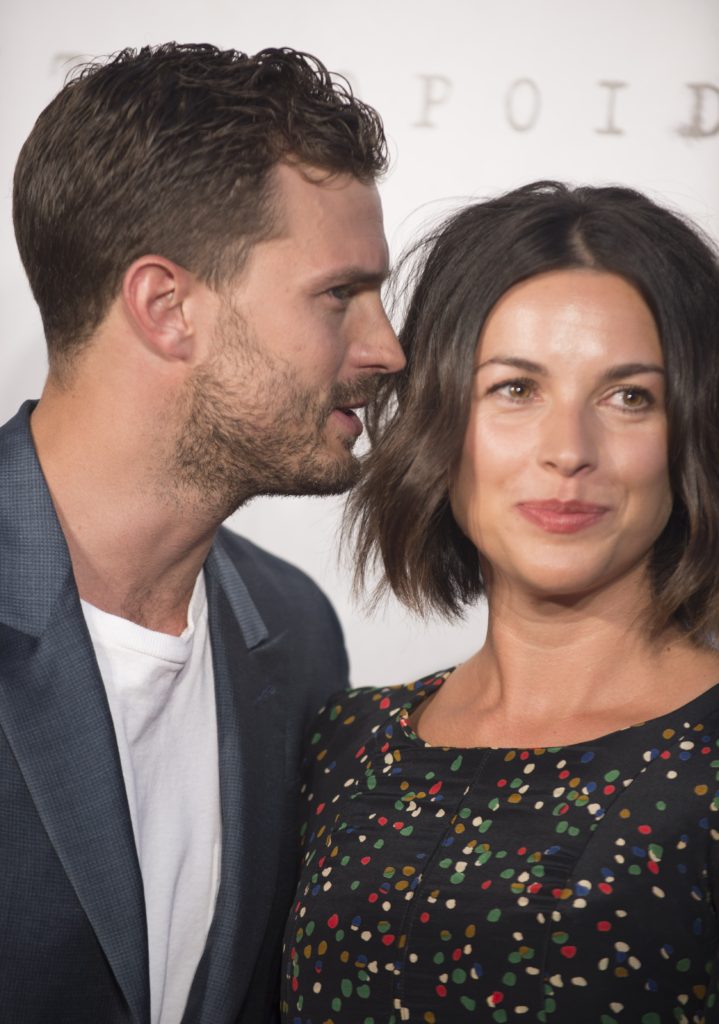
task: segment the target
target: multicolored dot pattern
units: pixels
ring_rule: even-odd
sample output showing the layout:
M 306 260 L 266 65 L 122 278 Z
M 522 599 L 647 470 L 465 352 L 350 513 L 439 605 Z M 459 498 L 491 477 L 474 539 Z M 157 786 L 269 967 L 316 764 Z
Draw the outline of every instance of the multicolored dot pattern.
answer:
M 719 886 L 719 685 L 673 713 L 585 743 L 543 749 L 433 748 L 413 733 L 408 720 L 414 707 L 442 684 L 449 671 L 406 686 L 345 692 L 318 716 L 306 771 L 303 875 L 286 930 L 282 1006 L 284 1024 L 506 1024 L 524 1021 L 551 1024 L 708 1024 L 719 1021 L 717 890 Z

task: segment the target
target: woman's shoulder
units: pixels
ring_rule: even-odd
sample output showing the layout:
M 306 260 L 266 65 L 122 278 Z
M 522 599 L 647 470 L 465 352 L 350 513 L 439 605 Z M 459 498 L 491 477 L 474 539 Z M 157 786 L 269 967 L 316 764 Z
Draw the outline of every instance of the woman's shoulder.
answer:
M 323 747 L 336 740 L 344 745 L 349 740 L 373 733 L 388 717 L 404 707 L 414 706 L 439 687 L 452 670 L 448 669 L 433 673 L 413 682 L 381 687 L 359 687 L 342 691 L 332 696 L 318 714 L 312 728 L 311 748 Z

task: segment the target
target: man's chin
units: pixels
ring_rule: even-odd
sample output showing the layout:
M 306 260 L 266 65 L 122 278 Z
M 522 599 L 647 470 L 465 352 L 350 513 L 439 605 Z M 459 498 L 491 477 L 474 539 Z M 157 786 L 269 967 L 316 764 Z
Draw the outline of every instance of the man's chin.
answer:
M 323 464 L 313 464 L 309 461 L 299 468 L 293 480 L 288 480 L 286 487 L 275 492 L 293 496 L 327 496 L 343 494 L 357 482 L 361 474 L 361 463 L 352 453 L 350 449 L 346 449 L 341 456 Z
M 347 491 L 358 481 L 360 474 L 360 464 L 355 458 L 337 472 L 305 477 L 298 482 L 297 495 L 326 496 L 343 494 Z

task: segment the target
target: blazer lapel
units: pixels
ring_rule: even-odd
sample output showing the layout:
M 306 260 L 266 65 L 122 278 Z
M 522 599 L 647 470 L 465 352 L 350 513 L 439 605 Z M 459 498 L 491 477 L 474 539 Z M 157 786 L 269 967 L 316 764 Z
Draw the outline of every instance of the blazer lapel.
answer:
M 26 408 L 1 432 L 0 459 L 6 484 L 0 497 L 0 560 L 3 576 L 0 610 L 0 724 L 13 751 L 44 826 L 110 964 L 135 1019 L 142 1024 L 149 1021 L 149 982 L 143 889 L 112 720 L 80 604 L 65 542 L 30 440 Z
M 222 833 L 222 868 L 216 910 L 205 951 L 194 982 L 184 1020 L 196 1024 L 217 1024 L 235 1019 L 241 1007 L 266 926 L 277 867 L 285 767 L 285 725 L 279 698 L 288 663 L 282 636 L 270 638 L 238 574 L 217 540 L 206 566 L 217 707 Z

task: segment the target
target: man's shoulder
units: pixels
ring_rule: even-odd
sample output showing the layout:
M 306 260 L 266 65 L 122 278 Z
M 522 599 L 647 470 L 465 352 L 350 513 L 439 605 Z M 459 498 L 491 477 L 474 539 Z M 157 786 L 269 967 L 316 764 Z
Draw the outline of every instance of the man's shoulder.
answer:
M 302 733 L 306 730 L 312 716 L 330 694 L 348 685 L 348 665 L 341 626 L 329 600 L 317 584 L 300 569 L 226 528 L 220 528 L 216 543 L 239 577 L 270 641 L 280 645 L 273 648 L 277 657 L 280 650 L 293 684 L 284 695 L 287 700 L 299 700 L 304 702 Z
M 344 646 L 341 627 L 331 603 L 320 587 L 302 570 L 223 526 L 218 533 L 216 543 L 232 564 L 271 637 L 283 633 L 289 637 L 294 635 L 302 646 L 310 648 L 329 657 L 332 649 L 340 648 L 344 659 Z M 343 673 L 342 684 L 346 681 L 346 668 Z
M 25 459 L 35 462 L 35 455 L 30 433 L 29 424 L 30 415 L 36 404 L 35 399 L 23 403 L 15 414 L 8 420 L 0 425 L 0 461 Z
M 286 601 L 300 597 L 325 604 L 329 604 L 322 590 L 306 573 L 291 563 L 260 547 L 251 541 L 226 527 L 221 527 L 217 534 L 219 542 L 250 590 L 267 590 Z
M 263 548 L 226 526 L 221 526 L 217 535 L 226 551 L 240 570 L 244 567 L 279 578 L 288 574 L 313 585 L 308 575 L 291 563 Z

